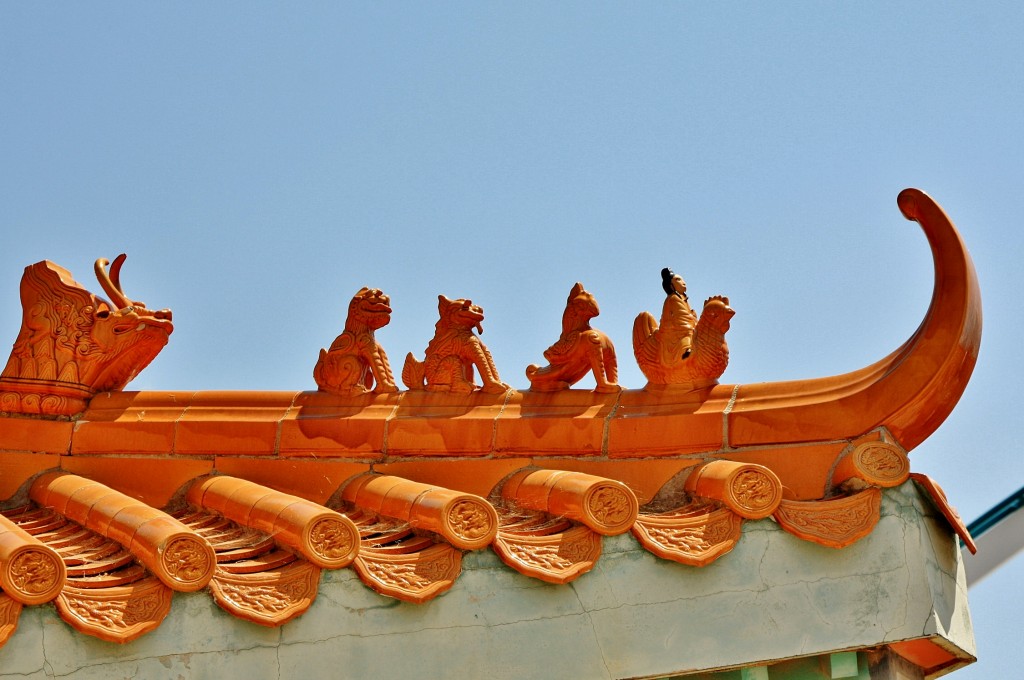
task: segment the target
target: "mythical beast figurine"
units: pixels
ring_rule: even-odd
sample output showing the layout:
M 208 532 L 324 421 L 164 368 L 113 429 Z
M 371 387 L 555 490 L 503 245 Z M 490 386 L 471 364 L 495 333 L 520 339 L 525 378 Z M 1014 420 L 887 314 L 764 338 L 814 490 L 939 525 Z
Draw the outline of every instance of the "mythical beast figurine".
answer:
M 724 337 L 730 326 L 730 321 L 735 313 L 726 297 L 714 296 L 706 300 L 699 321 L 689 305 L 684 280 L 667 268 L 662 270 L 662 284 L 667 296 L 663 308 L 660 326 L 650 313 L 644 311 L 635 318 L 633 333 L 633 348 L 640 369 L 648 379 L 648 387 L 656 385 L 685 385 L 694 389 L 715 384 L 728 365 L 728 347 Z
M 406 356 L 401 379 L 410 390 L 424 390 L 439 392 L 469 393 L 478 387 L 473 380 L 474 365 L 484 381 L 480 391 L 498 394 L 506 392 L 511 388 L 501 381 L 489 351 L 477 336 L 473 334 L 474 328 L 482 334 L 483 309 L 468 299 L 451 300 L 443 295 L 438 295 L 439 320 L 435 327 L 435 334 L 425 350 L 425 360 L 421 363 L 410 353 Z
M 364 287 L 357 292 L 350 302 L 344 330 L 335 340 L 327 351 L 322 348 L 312 374 L 320 390 L 344 396 L 363 394 L 372 391 L 376 393 L 389 393 L 398 392 L 387 355 L 375 338 L 374 331 L 388 324 L 391 316 L 390 298 L 378 289 L 369 289 Z
M 148 310 L 144 303 L 128 298 L 121 287 L 119 273 L 126 256 L 121 253 L 109 267 L 106 258 L 95 261 L 95 273 L 102 288 L 110 298 L 109 302 L 85 290 L 67 270 L 49 261 L 43 261 L 26 267 L 21 283 L 23 324 L 0 380 L 0 412 L 74 416 L 84 410 L 89 399 L 98 392 L 120 390 L 150 363 L 166 344 L 173 329 L 171 310 Z
M 550 365 L 543 367 L 532 365 L 527 367 L 526 374 L 531 383 L 531 389 L 538 391 L 557 391 L 566 389 L 578 381 L 589 371 L 593 371 L 596 382 L 595 392 L 615 392 L 621 389 L 617 382 L 617 361 L 613 344 L 606 334 L 591 327 L 590 319 L 599 315 L 599 308 L 593 295 L 584 289 L 582 284 L 577 282 L 570 291 L 562 319 L 562 332 L 558 340 L 543 353 Z

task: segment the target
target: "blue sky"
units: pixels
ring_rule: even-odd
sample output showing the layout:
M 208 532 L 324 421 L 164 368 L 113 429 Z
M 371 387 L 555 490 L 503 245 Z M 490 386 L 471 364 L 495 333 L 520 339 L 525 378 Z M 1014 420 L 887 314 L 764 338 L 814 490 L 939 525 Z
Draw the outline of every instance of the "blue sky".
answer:
M 23 266 L 46 258 L 58 262 L 93 289 L 92 261 L 128 252 L 122 278 L 128 295 L 174 310 L 176 329 L 169 345 L 130 389 L 313 389 L 312 366 L 342 327 L 347 301 L 361 285 L 379 286 L 392 296 L 393 322 L 377 334 L 397 367 L 409 350 L 421 356 L 436 321 L 436 296 L 469 297 L 486 309 L 485 337 L 504 381 L 525 389 L 524 371 L 557 336 L 566 293 L 577 279 L 596 295 L 603 312 L 595 321 L 619 346 L 622 384 L 638 389 L 645 383 L 629 352 L 632 320 L 639 311 L 661 309 L 659 270 L 667 265 L 686 276 L 693 299 L 727 294 L 737 312 L 730 332 L 731 364 L 722 382 L 745 383 L 836 374 L 868 364 L 901 344 L 923 318 L 931 286 L 931 261 L 924 237 L 896 210 L 895 195 L 909 185 L 929 191 L 958 224 L 976 263 L 986 311 L 980 363 L 961 403 L 940 430 L 912 454 L 913 468 L 936 477 L 968 521 L 1024 484 L 1024 460 L 1019 454 L 1021 288 L 1024 88 L 1024 10 L 1018 4 L 810 3 L 729 5 L 617 3 L 275 4 L 247 3 L 0 5 L 0 231 L 4 238 L 0 322 L 13 341 L 20 323 L 18 284 Z M 957 678 L 1008 677 L 1020 667 L 1021 558 L 970 592 L 981 662 Z

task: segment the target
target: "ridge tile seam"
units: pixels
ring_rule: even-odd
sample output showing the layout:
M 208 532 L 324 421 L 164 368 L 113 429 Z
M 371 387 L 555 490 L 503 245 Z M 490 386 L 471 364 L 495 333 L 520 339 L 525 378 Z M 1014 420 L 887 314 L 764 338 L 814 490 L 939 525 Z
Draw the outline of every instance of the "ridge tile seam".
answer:
M 623 390 L 620 390 L 616 395 L 615 401 L 610 409 L 609 414 L 605 417 L 603 425 L 601 455 L 603 458 L 607 459 L 609 454 L 610 438 L 610 431 L 611 423 L 615 417 L 619 407 L 622 398 Z

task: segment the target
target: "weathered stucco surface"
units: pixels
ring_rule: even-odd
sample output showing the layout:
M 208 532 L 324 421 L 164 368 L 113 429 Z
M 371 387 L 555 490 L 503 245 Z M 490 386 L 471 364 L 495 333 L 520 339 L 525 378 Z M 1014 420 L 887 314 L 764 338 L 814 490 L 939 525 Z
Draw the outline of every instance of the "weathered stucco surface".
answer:
M 885 642 L 937 635 L 969 655 L 975 652 L 959 546 L 947 525 L 911 482 L 884 494 L 881 521 L 868 537 L 840 551 L 805 542 L 781 530 L 769 519 L 745 523 L 743 538 L 732 553 L 701 569 L 661 560 L 639 547 L 630 534 L 604 539 L 604 553 L 594 570 L 568 585 L 548 585 L 510 570 L 488 549 L 465 555 L 463 574 L 449 592 L 423 606 L 383 598 L 364 586 L 350 569 L 325 572 L 317 600 L 307 613 L 278 629 L 263 628 L 223 613 L 206 593 L 175 594 L 172 611 L 158 630 L 122 647 L 76 633 L 57 617 L 51 605 L 25 608 L 15 636 L 0 651 L 0 678 L 70 678 L 81 680 L 127 678 L 414 678 L 614 678 L 659 676 L 872 646 Z

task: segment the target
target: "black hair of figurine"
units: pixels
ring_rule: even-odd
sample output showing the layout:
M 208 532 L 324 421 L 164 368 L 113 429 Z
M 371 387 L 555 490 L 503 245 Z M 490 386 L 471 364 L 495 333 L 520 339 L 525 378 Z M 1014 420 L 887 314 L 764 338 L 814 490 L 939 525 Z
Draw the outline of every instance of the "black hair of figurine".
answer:
M 680 296 L 679 292 L 675 290 L 672 284 L 672 280 L 675 275 L 671 269 L 666 267 L 661 270 L 662 286 L 667 295 L 673 295 Z

